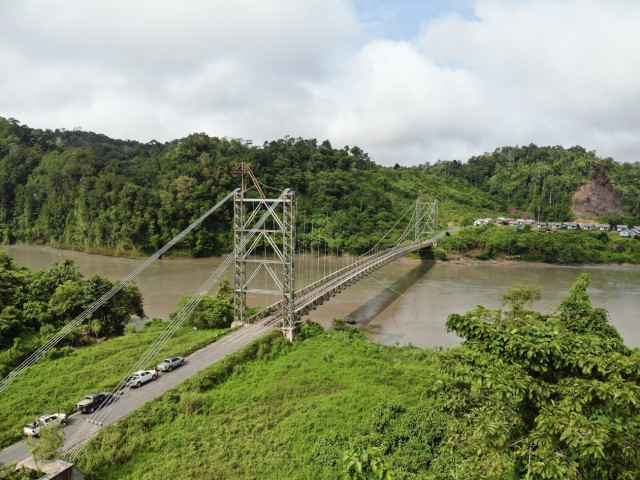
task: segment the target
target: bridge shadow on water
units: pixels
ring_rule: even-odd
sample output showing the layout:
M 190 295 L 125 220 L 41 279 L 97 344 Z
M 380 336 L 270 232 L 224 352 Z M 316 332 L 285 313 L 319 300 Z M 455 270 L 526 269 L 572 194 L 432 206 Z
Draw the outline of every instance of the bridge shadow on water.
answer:
M 386 287 L 374 297 L 346 316 L 345 320 L 350 323 L 355 324 L 364 329 L 370 321 L 381 313 L 395 301 L 400 297 L 419 280 L 427 274 L 434 266 L 436 262 L 423 260 L 420 264 L 400 277 L 392 284 Z

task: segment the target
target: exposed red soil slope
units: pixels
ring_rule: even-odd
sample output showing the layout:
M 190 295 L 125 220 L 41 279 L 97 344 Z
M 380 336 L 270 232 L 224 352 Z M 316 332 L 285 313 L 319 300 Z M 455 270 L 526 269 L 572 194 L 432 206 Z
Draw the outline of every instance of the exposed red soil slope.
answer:
M 577 217 L 597 217 L 606 214 L 618 216 L 623 214 L 624 210 L 620 201 L 617 197 L 614 190 L 604 169 L 599 168 L 595 178 L 588 183 L 579 188 L 573 196 L 572 211 Z

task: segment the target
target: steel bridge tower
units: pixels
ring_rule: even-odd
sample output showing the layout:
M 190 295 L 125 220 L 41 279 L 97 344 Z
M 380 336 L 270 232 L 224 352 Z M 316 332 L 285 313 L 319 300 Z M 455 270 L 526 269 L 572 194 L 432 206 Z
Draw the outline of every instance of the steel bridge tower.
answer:
M 234 309 L 234 321 L 238 324 L 246 324 L 247 293 L 283 294 L 283 319 L 281 328 L 286 338 L 293 340 L 295 323 L 294 308 L 295 278 L 294 264 L 295 252 L 295 196 L 293 190 L 287 188 L 278 199 L 254 198 L 245 198 L 243 190 L 236 194 L 234 201 L 234 239 L 237 254 L 235 260 Z M 264 288 L 254 288 L 256 276 L 261 272 L 266 272 L 273 281 L 278 290 Z M 264 256 L 254 254 L 259 246 L 265 249 Z M 247 265 L 254 266 L 247 278 Z M 267 255 L 267 249 L 273 254 Z
M 415 204 L 414 221 L 415 236 L 414 241 L 416 244 L 431 237 L 437 230 L 437 215 L 438 203 L 437 199 L 432 202 L 425 202 L 418 199 Z

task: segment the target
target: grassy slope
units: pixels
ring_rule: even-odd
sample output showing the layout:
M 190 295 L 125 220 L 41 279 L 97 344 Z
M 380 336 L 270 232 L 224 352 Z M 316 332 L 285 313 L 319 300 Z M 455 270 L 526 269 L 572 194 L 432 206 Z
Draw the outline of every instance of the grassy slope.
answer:
M 370 418 L 372 409 L 382 403 L 393 402 L 408 406 L 417 404 L 435 378 L 434 352 L 410 347 L 386 347 L 338 332 L 328 332 L 289 346 L 279 339 L 270 339 L 279 345 L 279 354 L 269 361 L 240 358 L 226 360 L 226 366 L 217 364 L 105 431 L 86 451 L 78 465 L 94 478 L 142 479 L 165 478 L 258 478 L 281 479 L 337 478 L 341 470 L 340 458 L 351 437 L 357 436 Z M 212 388 L 210 379 L 225 370 L 230 373 L 225 381 Z M 256 354 L 243 355 L 259 359 L 262 347 L 251 347 Z
M 46 413 L 64 412 L 71 413 L 76 402 L 88 393 L 98 391 L 108 391 L 114 388 L 163 329 L 157 324 L 130 335 L 111 339 L 99 344 L 79 349 L 63 357 L 52 360 L 43 359 L 0 394 L 0 444 L 3 448 L 22 437 L 22 427 L 34 418 Z M 181 327 L 149 366 L 150 368 L 167 355 L 186 355 L 214 341 L 229 330 L 200 330 L 196 332 L 186 327 Z

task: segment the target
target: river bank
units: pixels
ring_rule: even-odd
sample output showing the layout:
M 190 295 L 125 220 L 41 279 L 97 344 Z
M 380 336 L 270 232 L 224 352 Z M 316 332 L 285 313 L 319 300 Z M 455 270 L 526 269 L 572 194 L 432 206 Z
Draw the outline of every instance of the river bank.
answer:
M 548 231 L 524 228 L 520 229 L 507 226 L 465 227 L 439 239 L 434 254 L 436 258 L 445 259 L 449 256 L 458 257 L 462 256 L 477 260 L 488 260 L 506 256 L 532 261 L 541 261 L 555 264 L 578 265 L 595 263 L 640 264 L 640 241 L 635 238 L 620 236 L 618 232 L 571 230 Z
M 629 346 L 640 346 L 640 322 L 637 311 L 640 294 L 640 266 L 615 264 L 557 265 L 518 261 L 508 265 L 492 260 L 474 261 L 472 265 L 447 261 L 426 261 L 403 257 L 364 278 L 306 316 L 328 327 L 334 317 L 353 320 L 365 331 L 369 339 L 387 344 L 400 343 L 428 347 L 437 346 L 446 347 L 459 344 L 461 340 L 443 327 L 450 313 L 464 313 L 480 305 L 490 308 L 500 308 L 500 297 L 513 283 L 526 283 L 542 289 L 542 300 L 533 307 L 538 310 L 551 312 L 562 300 L 581 272 L 591 273 L 590 295 L 593 305 L 609 310 L 612 324 L 616 326 Z M 149 317 L 167 318 L 184 295 L 194 295 L 220 265 L 225 257 L 196 258 L 165 258 L 151 264 L 135 282 L 143 293 L 145 314 Z M 53 249 L 46 246 L 10 245 L 0 247 L 15 259 L 16 263 L 37 270 L 46 268 L 53 263 L 67 258 L 73 260 L 85 276 L 99 274 L 114 280 L 124 278 L 141 264 L 139 259 L 91 255 L 74 251 Z M 296 284 L 300 288 L 345 265 L 346 258 L 296 256 Z M 249 306 L 268 306 L 277 299 L 272 295 L 252 294 L 248 296 Z M 234 273 L 232 267 L 224 274 L 232 280 Z
M 588 263 L 566 264 L 552 263 L 540 261 L 517 259 L 508 259 L 508 256 L 503 255 L 495 259 L 476 259 L 465 256 L 455 256 L 449 255 L 447 260 L 435 260 L 435 263 L 442 264 L 449 264 L 447 263 L 466 265 L 491 265 L 507 267 L 514 267 L 525 265 L 532 268 L 537 266 L 542 268 L 549 267 L 562 267 L 580 269 L 595 269 L 618 270 L 635 270 L 640 271 L 640 264 L 630 263 Z

